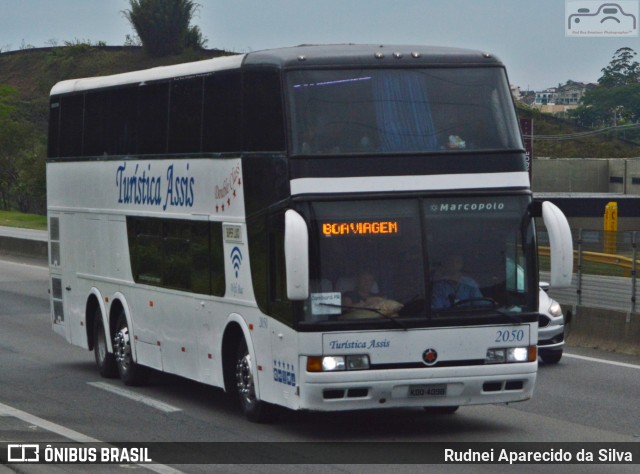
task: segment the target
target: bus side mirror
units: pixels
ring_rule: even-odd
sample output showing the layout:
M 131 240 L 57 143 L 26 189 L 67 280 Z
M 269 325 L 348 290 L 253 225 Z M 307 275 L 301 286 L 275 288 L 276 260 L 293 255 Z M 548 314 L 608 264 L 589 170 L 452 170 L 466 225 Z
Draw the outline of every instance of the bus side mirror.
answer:
M 285 230 L 284 243 L 287 290 L 287 297 L 291 300 L 306 300 L 309 295 L 309 268 L 308 231 L 306 223 L 302 216 L 293 210 L 287 210 L 285 214 Z
M 573 248 L 572 237 L 568 221 L 560 209 L 551 202 L 546 201 L 542 203 L 542 216 L 549 235 L 551 256 L 551 287 L 557 288 L 570 286 L 572 277 L 573 267 Z

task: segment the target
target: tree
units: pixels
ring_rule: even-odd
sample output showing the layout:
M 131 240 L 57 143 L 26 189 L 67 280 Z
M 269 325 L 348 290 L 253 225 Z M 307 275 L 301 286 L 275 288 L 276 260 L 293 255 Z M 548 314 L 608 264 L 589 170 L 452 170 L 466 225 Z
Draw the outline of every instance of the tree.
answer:
M 5 210 L 18 209 L 24 212 L 37 212 L 42 213 L 46 211 L 45 156 L 45 138 L 34 129 L 30 124 L 20 117 L 15 104 L 18 98 L 18 91 L 10 86 L 0 84 L 0 208 Z
M 143 46 L 150 56 L 158 57 L 179 54 L 186 48 L 198 49 L 204 47 L 206 40 L 203 36 L 198 26 L 190 26 L 191 20 L 201 6 L 191 0 L 130 0 L 130 10 L 124 10 L 124 15 L 129 21 L 142 42 Z
M 625 47 L 617 50 L 608 66 L 602 69 L 603 75 L 598 80 L 598 86 L 586 93 L 580 106 L 569 114 L 584 126 L 602 125 L 615 126 L 640 120 L 640 63 L 633 58 L 638 54 L 633 49 Z
M 602 69 L 603 75 L 598 81 L 599 85 L 608 88 L 623 86 L 640 82 L 640 63 L 632 59 L 638 54 L 632 49 L 628 47 L 623 47 L 616 51 L 609 65 Z

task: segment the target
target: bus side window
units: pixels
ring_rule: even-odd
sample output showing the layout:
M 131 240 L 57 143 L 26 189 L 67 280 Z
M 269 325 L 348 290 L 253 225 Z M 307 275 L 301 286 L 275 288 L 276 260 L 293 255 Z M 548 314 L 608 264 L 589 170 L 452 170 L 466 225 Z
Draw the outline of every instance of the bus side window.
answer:
M 130 251 L 131 267 L 134 280 L 139 283 L 157 286 L 162 286 L 162 227 L 160 219 L 155 219 L 128 217 L 127 222 L 129 245 Z
M 162 267 L 163 282 L 163 286 L 170 288 L 185 290 L 191 290 L 192 255 L 191 238 L 191 227 L 189 221 L 167 220 L 163 224 L 163 263 Z
M 60 120 L 60 99 L 53 99 L 50 104 L 49 120 L 48 143 L 48 157 L 53 158 L 59 156 L 59 142 Z
M 285 138 L 282 93 L 281 89 L 280 74 L 277 70 L 249 70 L 244 73 L 243 80 L 243 98 L 245 147 L 247 151 L 285 151 Z
M 87 93 L 85 97 L 85 122 L 83 144 L 84 142 L 84 156 L 119 155 L 131 154 L 135 152 L 136 129 L 137 88 L 128 87 L 122 89 Z
M 277 319 L 290 325 L 293 323 L 293 307 L 292 302 L 288 300 L 287 295 L 286 270 L 285 265 L 284 240 L 284 212 L 281 212 L 268 219 L 268 256 L 267 260 L 269 268 L 268 278 L 269 294 L 269 303 L 271 315 Z
M 169 106 L 169 82 L 162 82 L 143 85 L 139 86 L 138 101 L 137 130 L 137 154 L 166 154 L 167 142 L 168 110 Z
M 222 223 L 215 223 L 181 220 L 134 217 L 127 217 L 127 224 L 132 273 L 135 281 L 142 284 L 188 291 L 200 294 L 210 294 L 224 297 L 225 287 Z
M 75 95 L 65 96 L 60 99 L 60 108 L 59 157 L 77 157 L 82 155 L 83 117 L 84 95 Z
M 222 222 L 215 222 L 210 224 L 210 264 L 211 286 L 211 294 L 217 296 L 224 296 L 226 288 L 225 278 L 224 255 L 223 239 Z
M 203 78 L 199 77 L 191 79 L 185 79 L 179 78 L 173 81 L 171 87 L 168 144 L 168 153 L 177 153 L 200 152 L 201 148 L 202 122 Z
M 239 151 L 243 150 L 242 139 L 241 76 L 239 72 L 221 72 L 205 78 L 204 83 L 202 150 L 206 152 L 226 152 Z
M 254 287 L 254 292 L 258 306 L 263 313 L 269 315 L 290 326 L 293 325 L 294 304 L 286 298 L 286 276 L 284 256 L 284 211 L 271 216 L 262 216 L 254 217 L 248 226 L 249 232 L 249 249 L 250 253 L 252 278 Z

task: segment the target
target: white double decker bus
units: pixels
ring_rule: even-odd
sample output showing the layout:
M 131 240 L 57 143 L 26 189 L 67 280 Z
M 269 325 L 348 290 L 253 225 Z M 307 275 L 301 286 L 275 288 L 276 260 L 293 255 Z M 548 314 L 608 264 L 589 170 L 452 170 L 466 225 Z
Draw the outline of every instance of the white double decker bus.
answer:
M 54 331 L 74 344 L 93 351 L 102 376 L 119 376 L 127 385 L 141 382 L 150 367 L 213 385 L 237 395 L 243 412 L 253 421 L 267 420 L 275 404 L 292 409 L 328 411 L 396 407 L 424 407 L 451 412 L 461 405 L 527 400 L 532 395 L 537 371 L 538 273 L 534 217 L 543 216 L 552 241 L 552 285 L 568 284 L 572 265 L 571 238 L 566 220 L 553 204 L 533 202 L 524 151 L 504 66 L 493 56 L 473 51 L 434 47 L 345 45 L 300 47 L 263 51 L 104 77 L 63 81 L 51 90 L 47 182 L 52 320 Z

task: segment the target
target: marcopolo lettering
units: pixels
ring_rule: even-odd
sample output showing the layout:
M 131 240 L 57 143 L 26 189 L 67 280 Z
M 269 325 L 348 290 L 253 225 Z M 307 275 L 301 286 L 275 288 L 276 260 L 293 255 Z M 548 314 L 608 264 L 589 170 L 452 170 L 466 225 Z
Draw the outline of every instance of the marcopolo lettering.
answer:
M 443 203 L 431 209 L 441 212 L 474 212 L 497 211 L 505 210 L 505 204 L 502 202 L 489 202 L 483 203 L 474 202 L 472 203 Z

